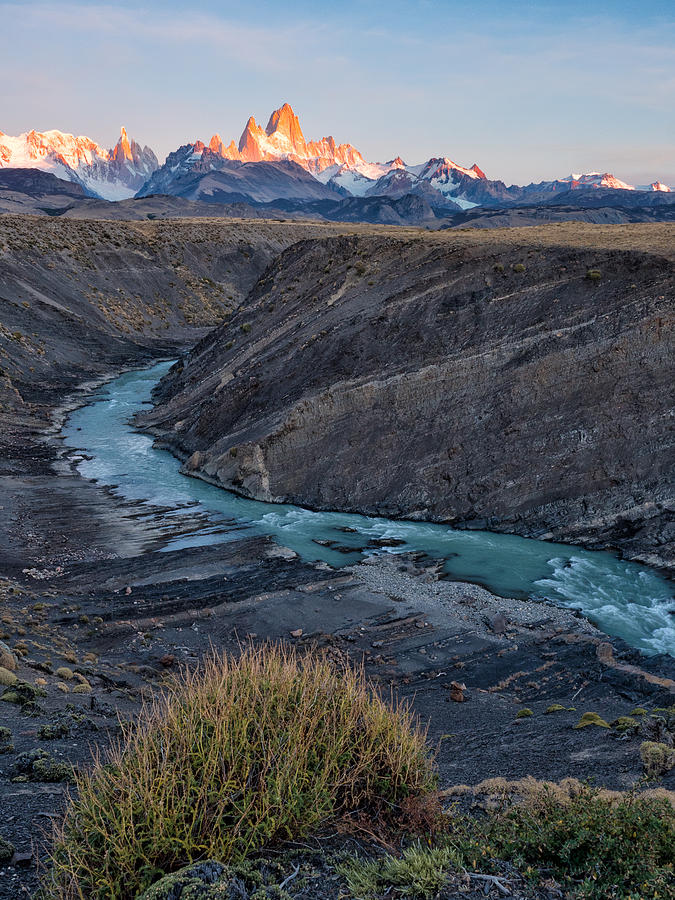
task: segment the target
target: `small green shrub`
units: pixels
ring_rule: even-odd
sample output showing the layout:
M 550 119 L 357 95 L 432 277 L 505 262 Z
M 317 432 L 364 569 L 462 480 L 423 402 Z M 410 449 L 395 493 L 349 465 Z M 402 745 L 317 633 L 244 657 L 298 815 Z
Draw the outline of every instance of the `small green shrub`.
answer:
M 9 863 L 14 855 L 15 849 L 11 843 L 0 836 L 0 866 Z
M 482 819 L 465 819 L 457 823 L 449 838 L 455 848 L 464 856 L 466 868 L 480 866 L 485 857 L 512 861 L 520 870 L 536 879 L 540 874 L 553 875 L 565 888 L 567 897 L 588 900 L 637 900 L 675 896 L 672 849 L 675 842 L 675 810 L 667 799 L 632 793 L 611 797 L 586 786 L 581 786 L 563 799 L 557 791 L 546 790 L 524 802 L 505 803 Z
M 621 732 L 627 732 L 637 730 L 639 724 L 636 719 L 630 716 L 621 716 L 612 723 L 612 727 Z
M 581 729 L 590 726 L 597 726 L 605 728 L 610 728 L 610 725 L 595 712 L 584 712 L 582 715 L 578 723 L 574 726 L 574 729 Z
M 660 777 L 668 773 L 671 769 L 675 768 L 675 749 L 670 748 L 668 745 L 659 742 L 645 741 L 640 745 L 640 754 L 646 776 L 650 778 L 655 778 Z
M 516 719 L 520 719 L 530 717 L 534 715 L 533 711 L 528 708 L 521 708 L 516 715 Z
M 525 264 L 520 263 L 513 265 L 513 271 L 516 273 L 524 273 L 526 270 Z
M 0 726 L 0 754 L 7 753 L 11 753 L 14 751 L 14 747 L 12 743 L 12 732 L 8 727 Z
M 250 323 L 244 323 L 240 326 L 240 330 L 245 333 L 246 333 L 250 332 L 251 328 L 251 327 Z
M 390 706 L 368 688 L 363 673 L 331 665 L 323 658 L 312 654 L 300 660 L 292 649 L 271 645 L 245 649 L 239 659 L 212 656 L 199 671 L 181 673 L 164 696 L 145 709 L 136 726 L 123 725 L 123 737 L 105 760 L 97 758 L 90 772 L 77 777 L 78 792 L 55 835 L 49 897 L 131 900 L 162 876 L 199 859 L 238 860 L 272 840 L 298 839 L 335 815 L 354 810 L 380 811 L 404 797 L 424 794 L 435 784 L 424 733 L 405 706 Z
M 504 265 L 501 263 L 495 263 L 493 266 L 493 271 L 497 272 L 498 273 L 503 273 L 504 271 Z
M 586 274 L 587 279 L 593 281 L 597 281 L 602 278 L 602 274 L 600 270 L 596 269 L 589 269 Z
M 37 738 L 40 740 L 56 740 L 69 735 L 70 729 L 66 723 L 62 722 L 58 722 L 53 724 L 45 724 L 39 727 L 37 731 Z

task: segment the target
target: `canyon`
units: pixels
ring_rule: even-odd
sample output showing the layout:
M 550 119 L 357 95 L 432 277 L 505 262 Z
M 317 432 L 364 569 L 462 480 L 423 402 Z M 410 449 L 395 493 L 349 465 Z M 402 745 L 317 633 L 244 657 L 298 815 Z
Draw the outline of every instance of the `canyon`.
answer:
M 618 547 L 630 558 L 672 567 L 674 559 L 672 456 L 668 368 L 673 290 L 673 243 L 669 226 L 601 227 L 564 226 L 422 237 L 339 236 L 298 242 L 279 256 L 266 270 L 236 313 L 199 343 L 163 380 L 155 395 L 156 408 L 140 420 L 185 461 L 184 470 L 252 498 L 399 518 L 428 519 L 467 528 L 486 528 L 595 547 Z
M 14 780 L 20 762 L 38 752 L 82 769 L 117 738 L 119 716 L 130 721 L 181 667 L 193 668 L 215 647 L 236 655 L 244 642 L 283 641 L 364 667 L 371 683 L 410 702 L 428 728 L 444 784 L 475 784 L 485 778 L 595 779 L 598 785 L 626 790 L 643 775 L 640 741 L 663 739 L 656 710 L 673 704 L 672 656 L 645 654 L 550 600 L 498 596 L 474 583 L 450 580 L 437 558 L 403 548 L 392 533 L 406 516 L 561 540 L 591 548 L 609 547 L 665 570 L 673 563 L 669 520 L 667 336 L 673 280 L 672 225 L 561 225 L 426 232 L 422 227 L 211 217 L 170 218 L 168 198 L 145 198 L 105 206 L 137 220 L 8 214 L 0 217 L 0 650 L 35 697 L 31 705 L 2 702 L 3 724 L 13 736 L 1 759 L 2 835 L 18 852 L 0 880 L 0 899 L 36 891 L 49 843 L 45 822 L 59 819 L 69 791 L 68 783 Z M 213 516 L 198 501 L 201 488 L 227 498 L 222 486 L 256 499 L 294 499 L 309 506 L 384 512 L 393 519 L 374 536 L 335 517 L 337 536 L 310 530 L 301 555 L 286 528 L 311 527 L 312 510 L 272 506 L 257 511 L 258 519 L 286 517 L 276 530 L 245 521 L 230 494 L 227 515 Z M 78 187 L 43 172 L 27 176 L 55 203 L 78 198 Z M 131 454 L 108 471 L 87 425 L 98 417 L 99 444 Z M 649 710 L 639 731 L 624 733 L 610 726 L 638 706 Z M 154 479 L 151 492 L 136 481 L 126 459 L 142 461 Z M 151 366 L 177 360 L 150 399 Z M 575 728 L 587 709 L 607 720 L 608 728 Z M 481 543 L 489 560 L 491 534 L 460 534 Z M 673 789 L 675 770 L 661 784 Z

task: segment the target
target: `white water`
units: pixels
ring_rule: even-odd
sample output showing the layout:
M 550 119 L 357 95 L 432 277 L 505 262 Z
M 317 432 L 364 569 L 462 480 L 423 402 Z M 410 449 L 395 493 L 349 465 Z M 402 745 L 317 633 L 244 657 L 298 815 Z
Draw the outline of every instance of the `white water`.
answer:
M 169 550 L 237 539 L 246 533 L 271 535 L 279 544 L 295 550 L 304 560 L 324 560 L 337 567 L 355 562 L 366 553 L 420 551 L 444 561 L 444 570 L 451 579 L 479 583 L 501 596 L 545 598 L 559 605 L 581 609 L 605 632 L 618 636 L 647 654 L 666 653 L 675 656 L 675 617 L 669 613 L 673 599 L 672 585 L 656 571 L 621 560 L 611 553 L 586 551 L 573 547 L 487 532 L 463 531 L 436 524 L 372 518 L 353 514 L 310 511 L 299 507 L 248 500 L 180 473 L 180 463 L 169 453 L 152 447 L 152 438 L 135 430 L 129 420 L 148 401 L 153 387 L 171 365 L 163 362 L 145 370 L 125 374 L 106 385 L 89 404 L 73 412 L 64 428 L 66 444 L 87 454 L 77 464 L 82 475 L 112 488 L 119 496 L 188 513 L 200 512 L 208 515 L 208 523 L 168 543 Z M 405 544 L 382 551 L 367 546 L 370 539 L 397 539 Z M 349 553 L 315 543 L 315 539 L 333 541 Z

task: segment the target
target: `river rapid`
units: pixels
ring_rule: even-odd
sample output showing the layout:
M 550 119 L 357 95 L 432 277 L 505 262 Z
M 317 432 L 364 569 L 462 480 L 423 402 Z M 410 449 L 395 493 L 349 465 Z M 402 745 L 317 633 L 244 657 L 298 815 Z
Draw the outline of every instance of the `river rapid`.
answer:
M 62 434 L 81 475 L 113 490 L 120 497 L 192 516 L 197 512 L 198 525 L 166 543 L 165 550 L 235 540 L 250 533 L 267 535 L 308 561 L 322 560 L 333 566 L 349 565 L 371 553 L 421 551 L 443 563 L 444 572 L 449 579 L 477 583 L 501 596 L 547 600 L 558 605 L 580 609 L 606 633 L 617 636 L 647 654 L 665 653 L 675 657 L 675 622 L 672 585 L 656 571 L 618 558 L 610 552 L 588 551 L 571 546 L 482 531 L 457 530 L 441 524 L 393 520 L 338 512 L 317 512 L 286 504 L 273 504 L 246 499 L 180 472 L 180 463 L 171 453 L 153 447 L 153 438 L 137 430 L 131 420 L 150 400 L 152 389 L 172 364 L 163 362 L 146 369 L 122 374 L 97 391 L 89 403 L 75 410 L 66 421 Z

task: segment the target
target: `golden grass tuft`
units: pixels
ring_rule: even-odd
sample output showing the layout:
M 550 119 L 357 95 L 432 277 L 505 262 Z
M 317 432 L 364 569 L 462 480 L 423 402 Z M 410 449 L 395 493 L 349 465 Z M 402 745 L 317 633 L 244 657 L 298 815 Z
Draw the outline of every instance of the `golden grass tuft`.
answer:
M 124 726 L 123 736 L 104 759 L 97 757 L 90 771 L 78 777 L 78 796 L 72 800 L 56 835 L 48 888 L 51 897 L 120 900 L 135 897 L 162 875 L 199 859 L 236 860 L 272 841 L 299 838 L 333 817 L 357 809 L 376 811 L 384 806 L 431 790 L 435 779 L 424 732 L 406 706 L 387 703 L 368 687 L 363 672 L 335 666 L 316 654 L 300 659 L 294 650 L 278 645 L 266 645 L 260 648 L 247 647 L 238 658 L 213 655 L 197 672 L 182 671 L 163 696 L 146 707 L 135 726 Z

